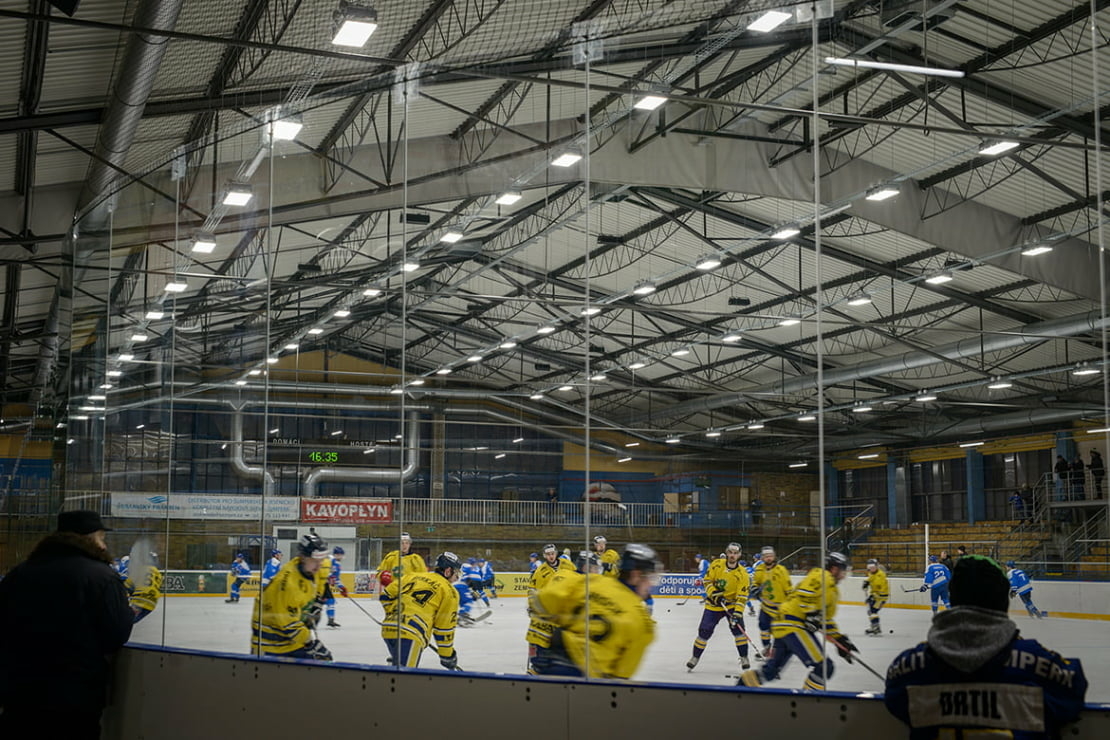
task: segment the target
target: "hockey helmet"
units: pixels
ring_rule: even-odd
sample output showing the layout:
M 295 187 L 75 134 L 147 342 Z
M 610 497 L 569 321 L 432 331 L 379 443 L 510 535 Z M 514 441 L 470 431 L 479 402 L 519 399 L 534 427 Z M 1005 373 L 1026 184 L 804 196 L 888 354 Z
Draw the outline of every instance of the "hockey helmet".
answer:
M 746 560 L 742 559 L 738 562 L 740 566 L 746 567 L 748 566 L 748 562 Z
M 406 540 L 410 542 L 412 541 L 412 539 L 411 535 L 407 532 L 402 532 L 400 536 L 400 540 L 404 541 Z
M 835 551 L 827 553 L 826 560 L 826 568 L 838 567 L 844 570 L 849 569 L 850 565 L 848 558 L 843 554 Z
M 270 553 L 271 558 L 272 557 L 279 557 L 283 555 L 283 554 L 282 550 L 278 549 L 273 549 Z
M 703 555 L 699 553 L 695 555 L 695 559 L 699 560 L 703 559 Z
M 535 559 L 539 557 L 539 554 L 536 552 L 532 552 L 529 556 L 530 559 Z
M 726 547 L 726 554 L 733 550 L 736 554 L 742 553 L 742 549 L 740 544 L 735 542 L 730 542 Z
M 1015 568 L 1016 564 L 1014 560 L 1010 560 L 1006 561 L 1005 566 L 1009 568 Z
M 302 537 L 298 544 L 299 553 L 301 557 L 318 559 L 327 557 L 328 553 L 328 546 L 325 540 L 313 533 L 302 535 Z
M 929 562 L 931 563 L 935 563 L 939 562 L 939 559 L 937 555 L 930 555 L 929 558 Z
M 434 570 L 442 575 L 447 568 L 452 568 L 457 573 L 461 570 L 462 564 L 460 558 L 454 553 L 446 550 L 437 557 Z
M 593 538 L 593 542 L 596 544 L 600 542 L 601 543 L 607 543 L 607 538 L 603 535 L 598 535 Z
M 466 562 L 470 565 L 474 565 L 478 562 L 476 558 L 474 557 L 468 557 Z
M 340 546 L 335 546 L 332 551 L 332 555 L 345 555 L 345 550 Z
M 543 551 L 545 554 L 549 552 L 558 552 L 557 547 L 552 543 L 544 546 Z
M 874 569 L 877 570 L 879 566 L 878 560 L 872 558 L 867 561 L 866 566 L 868 570 Z
M 647 545 L 631 543 L 624 548 L 620 563 L 620 570 L 624 573 L 635 570 L 647 573 L 654 573 L 661 570 L 661 564 L 657 559 L 655 551 Z
M 774 548 L 770 546 L 764 546 L 761 550 L 761 556 L 765 556 L 769 555 L 774 556 L 775 552 Z

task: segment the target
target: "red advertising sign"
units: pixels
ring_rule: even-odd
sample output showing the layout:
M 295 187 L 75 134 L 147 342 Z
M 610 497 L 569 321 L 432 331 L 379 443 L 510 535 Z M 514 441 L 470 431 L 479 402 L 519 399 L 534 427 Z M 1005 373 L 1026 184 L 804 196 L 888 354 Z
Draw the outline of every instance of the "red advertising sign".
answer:
M 392 500 L 357 499 L 301 499 L 301 521 L 316 523 L 379 523 L 392 521 Z

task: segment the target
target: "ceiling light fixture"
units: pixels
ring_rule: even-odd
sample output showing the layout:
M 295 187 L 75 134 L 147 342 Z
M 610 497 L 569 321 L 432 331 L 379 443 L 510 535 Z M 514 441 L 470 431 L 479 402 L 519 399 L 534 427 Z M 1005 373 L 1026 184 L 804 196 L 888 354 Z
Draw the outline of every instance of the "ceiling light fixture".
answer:
M 717 430 L 710 430 L 705 433 L 705 437 L 712 438 L 716 438 L 721 436 L 722 432 Z
M 649 93 L 641 96 L 633 105 L 634 108 L 645 111 L 654 111 L 667 102 L 667 96 L 657 93 Z
M 240 379 L 235 381 L 236 386 L 244 386 L 248 384 L 248 381 L 245 379 Z
M 518 346 L 516 341 L 512 339 L 506 339 L 499 344 L 499 348 L 503 350 L 509 350 L 514 348 Z
M 870 453 L 857 456 L 859 460 L 877 459 L 880 455 L 877 453 Z
M 681 441 L 679 437 L 672 436 L 667 438 L 664 440 L 666 444 L 677 444 Z
M 996 379 L 987 386 L 988 389 L 993 390 L 999 390 L 1011 388 L 1013 383 L 1005 379 Z
M 851 306 L 863 306 L 872 303 L 872 297 L 866 293 L 861 293 L 847 299 L 847 304 Z
M 226 186 L 222 201 L 223 205 L 235 207 L 239 207 L 247 205 L 253 197 L 253 191 L 251 185 L 245 183 L 231 182 Z
M 1087 433 L 1103 433 L 1110 432 L 1110 428 L 1093 428 L 1087 430 Z
M 930 402 L 938 400 L 938 396 L 932 393 L 928 392 L 924 392 L 916 396 L 914 400 L 917 402 Z
M 896 187 L 892 186 L 881 186 L 868 192 L 864 199 L 875 202 L 881 202 L 889 199 L 895 197 L 900 194 L 900 190 Z
M 523 437 L 517 437 L 512 440 L 513 441 L 511 442 L 515 444 L 523 442 L 525 438 Z
M 408 382 L 410 386 L 421 386 L 425 384 L 427 380 L 418 377 Z
M 803 463 L 797 463 L 789 464 L 789 466 L 788 467 L 793 469 L 798 468 L 804 468 L 808 466 L 808 463 L 801 462 Z
M 451 244 L 461 241 L 464 237 L 463 233 L 455 231 L 448 231 L 440 237 L 440 242 Z
M 123 371 L 116 369 L 106 371 L 106 376 L 110 378 L 117 378 L 122 377 Z
M 165 314 L 163 311 L 157 310 L 148 310 L 144 317 L 148 320 L 160 320 L 164 318 Z
M 505 457 L 506 457 L 506 453 L 498 453 L 500 454 L 496 454 L 494 459 L 501 459 Z
M 925 282 L 929 284 L 938 285 L 952 281 L 954 279 L 951 273 L 947 271 L 942 271 L 925 278 Z
M 801 230 L 792 226 L 781 228 L 771 234 L 771 239 L 782 240 L 786 240 L 799 235 Z
M 268 357 L 266 360 L 267 364 L 275 364 L 279 361 L 279 357 Z
M 796 325 L 801 323 L 800 319 L 793 317 L 785 317 L 777 322 L 779 326 L 787 327 Z
M 468 362 L 475 363 L 480 363 L 484 359 L 483 355 L 479 354 L 472 354 L 466 358 Z
M 294 140 L 303 128 L 304 124 L 302 115 L 296 113 L 284 114 L 279 118 L 276 117 L 271 120 L 270 129 L 272 139 L 276 141 L 290 141 Z
M 985 444 L 985 442 L 979 441 L 974 442 L 962 443 L 958 445 L 961 448 L 969 448 L 981 446 Z
M 865 413 L 869 412 L 873 410 L 871 406 L 866 403 L 862 402 L 855 406 L 851 409 L 853 413 Z
M 728 343 L 734 343 L 739 341 L 743 338 L 739 330 L 733 330 L 728 332 L 723 336 L 721 341 Z
M 604 374 L 597 374 L 590 377 L 590 380 L 594 382 L 604 382 L 607 380 L 607 376 Z
M 118 357 L 119 361 L 124 362 L 129 362 L 134 360 L 134 354 L 130 353 L 121 353 Z
M 627 448 L 640 446 L 641 442 L 630 442 L 623 445 Z
M 573 390 L 573 386 L 571 385 L 560 385 L 557 390 L 561 392 L 567 392 Z
M 345 318 L 351 316 L 351 311 L 347 309 L 338 309 L 333 313 L 333 317 L 338 318 Z
M 601 312 L 602 309 L 600 307 L 592 306 L 582 308 L 579 315 L 586 316 L 591 316 L 596 315 Z
M 253 376 L 258 376 L 262 374 L 262 370 L 257 368 L 249 371 L 248 370 L 248 375 Z
M 296 350 L 300 347 L 298 343 L 289 343 L 284 346 L 284 350 L 292 351 Z
M 377 15 L 373 7 L 363 7 L 342 2 L 334 15 L 335 29 L 332 41 L 333 45 L 359 48 L 363 47 L 371 36 L 378 28 Z
M 188 284 L 182 280 L 173 280 L 165 284 L 164 291 L 168 293 L 182 293 L 187 290 Z
M 204 254 L 208 254 L 213 252 L 217 245 L 215 238 L 210 235 L 197 233 L 193 238 L 191 251 L 195 253 Z
M 655 292 L 657 290 L 657 286 L 652 282 L 647 281 L 637 284 L 633 289 L 633 295 L 645 296 Z
M 375 287 L 370 287 L 363 290 L 363 295 L 369 297 L 376 297 L 382 294 L 382 289 Z
M 315 327 L 308 329 L 307 334 L 315 336 L 324 333 L 324 329 L 318 327 Z
M 715 269 L 722 264 L 722 260 L 717 255 L 706 255 L 699 258 L 695 264 L 695 269 L 702 271 L 710 271 Z
M 746 30 L 763 33 L 768 33 L 792 18 L 792 14 L 787 12 L 775 10 L 771 10 L 766 12 L 747 26 Z
M 671 352 L 671 356 L 679 357 L 684 356 L 691 354 L 691 349 L 683 347 L 685 348 L 678 348 Z
M 452 373 L 453 369 L 449 367 L 444 367 L 436 370 L 436 375 L 444 376 Z
M 1022 250 L 1020 254 L 1024 256 L 1031 256 L 1029 257 L 1038 256 L 1053 251 L 1053 247 L 1043 244 L 1039 244 Z
M 632 370 L 637 370 L 646 367 L 647 363 L 643 361 L 636 361 L 627 366 Z
M 1099 374 L 1102 372 L 1100 368 L 1093 367 L 1083 363 L 1082 365 L 1078 366 L 1072 371 L 1072 375 L 1077 376 L 1083 376 Z
M 618 463 L 622 463 L 630 461 L 634 458 L 631 457 L 622 457 L 617 460 Z
M 553 333 L 558 329 L 553 325 L 545 325 L 537 328 L 537 333 L 541 335 L 548 335 Z
M 419 262 L 413 259 L 406 259 L 401 266 L 402 271 L 408 273 L 418 270 L 421 266 Z
M 146 334 L 142 333 L 133 333 L 130 337 L 130 342 L 140 343 L 148 341 L 150 337 Z
M 797 421 L 804 422 L 811 422 L 816 420 L 816 416 L 811 414 L 807 414 L 797 417 Z
M 1016 148 L 1020 146 L 1019 142 L 1008 140 L 999 140 L 1001 141 L 985 142 L 978 151 L 978 154 L 984 156 L 993 156 L 1001 154 Z
M 921 66 L 877 61 L 868 59 L 863 59 L 832 57 L 825 57 L 825 63 L 836 66 L 842 66 L 858 68 L 875 69 L 941 77 L 963 78 L 966 74 L 961 70 Z
M 765 424 L 762 422 L 753 422 L 747 426 L 747 429 L 752 431 L 759 430 L 765 428 Z
M 583 155 L 576 151 L 568 151 L 561 154 L 551 161 L 551 165 L 556 167 L 567 168 L 572 166 L 582 160 Z
M 497 197 L 495 201 L 497 205 L 509 206 L 516 203 L 522 199 L 522 193 L 518 191 L 506 191 Z
M 532 400 L 541 400 L 544 398 L 544 394 L 539 392 L 537 392 L 532 394 L 528 397 Z

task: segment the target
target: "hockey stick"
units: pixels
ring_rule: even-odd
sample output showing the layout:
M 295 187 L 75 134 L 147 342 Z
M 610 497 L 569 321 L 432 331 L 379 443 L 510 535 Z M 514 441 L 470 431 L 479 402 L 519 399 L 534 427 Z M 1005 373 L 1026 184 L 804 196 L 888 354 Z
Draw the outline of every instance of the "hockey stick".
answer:
M 918 592 L 924 593 L 919 587 L 911 588 L 906 588 L 904 585 L 902 588 L 903 593 L 907 593 Z
M 840 650 L 849 653 L 850 657 L 846 657 L 845 661 L 851 663 L 857 663 L 871 673 L 876 677 L 885 682 L 885 677 L 876 671 L 859 657 L 858 650 L 855 655 L 851 655 L 852 651 L 848 650 L 841 642 L 825 633 L 825 639 Z
M 361 611 L 369 618 L 380 626 L 385 626 L 385 623 L 374 616 L 367 610 L 361 606 L 356 599 L 355 599 L 347 592 L 342 592 L 342 595 L 348 599 Z

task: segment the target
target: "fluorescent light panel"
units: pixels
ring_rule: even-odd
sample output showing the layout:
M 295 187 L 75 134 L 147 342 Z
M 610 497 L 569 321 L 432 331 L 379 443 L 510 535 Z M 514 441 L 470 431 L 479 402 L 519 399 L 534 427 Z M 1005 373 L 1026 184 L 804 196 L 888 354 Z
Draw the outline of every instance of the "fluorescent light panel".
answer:
M 651 111 L 655 110 L 661 106 L 667 101 L 667 97 L 657 94 L 646 94 L 639 99 L 634 103 L 633 107 L 640 110 Z
M 960 70 L 931 67 L 884 62 L 867 59 L 862 59 L 831 57 L 825 57 L 825 63 L 837 66 L 853 67 L 903 72 L 928 76 L 959 78 L 965 77 L 965 73 Z
M 881 202 L 897 196 L 900 192 L 897 188 L 891 187 L 882 187 L 871 192 L 866 196 L 866 200 L 877 202 Z
M 227 186 L 222 203 L 228 206 L 239 207 L 247 205 L 253 197 L 253 192 L 250 184 L 240 183 L 232 183 Z
M 926 283 L 937 285 L 946 283 L 951 281 L 955 278 L 949 273 L 943 272 L 927 277 L 925 280 Z
M 571 152 L 567 151 L 560 155 L 550 162 L 552 166 L 565 168 L 573 166 L 583 158 L 582 155 L 577 152 Z
M 872 303 L 872 299 L 870 295 L 866 294 L 859 294 L 848 299 L 847 304 L 851 306 L 863 306 Z
M 958 445 L 961 448 L 969 448 L 981 446 L 986 442 L 978 441 L 976 442 L 962 443 Z
M 791 464 L 787 467 L 792 468 L 803 468 L 808 466 L 808 463 L 793 463 L 795 464 Z
M 515 204 L 523 198 L 522 194 L 518 191 L 508 191 L 501 194 L 495 201 L 496 204 L 506 206 Z
M 1016 148 L 1020 146 L 1019 142 L 1007 140 L 986 143 L 979 149 L 978 154 L 985 156 L 993 156 L 1001 154 Z
M 746 30 L 763 33 L 768 33 L 792 18 L 792 14 L 787 12 L 775 10 L 771 10 L 766 12 L 750 24 L 748 25 Z
M 793 227 L 785 227 L 773 233 L 771 238 L 774 239 L 783 240 L 791 238 L 800 234 L 801 233 L 800 229 Z
M 271 125 L 271 135 L 274 140 L 290 141 L 295 139 L 303 127 L 303 122 L 299 116 L 291 115 L 284 118 L 274 120 Z
M 719 257 L 711 255 L 700 257 L 695 265 L 695 268 L 702 271 L 709 271 L 715 269 L 723 263 Z
M 1020 251 L 1023 256 L 1036 256 L 1053 251 L 1051 246 L 1040 244 Z

